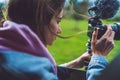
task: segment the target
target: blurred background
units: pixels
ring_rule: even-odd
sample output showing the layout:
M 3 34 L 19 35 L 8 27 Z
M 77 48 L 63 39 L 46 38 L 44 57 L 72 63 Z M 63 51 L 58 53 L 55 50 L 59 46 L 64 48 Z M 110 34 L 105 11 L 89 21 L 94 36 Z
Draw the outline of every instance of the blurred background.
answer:
M 83 31 L 87 31 L 88 29 L 88 19 L 90 16 L 88 13 L 88 11 L 89 7 L 93 5 L 94 0 L 66 0 L 66 3 L 64 9 L 64 16 L 60 24 L 62 29 L 62 34 L 60 35 L 64 36 L 71 35 L 75 34 L 79 32 L 84 32 L 84 33 L 82 33 L 74 37 L 67 39 L 63 39 L 58 37 L 52 46 L 48 46 L 49 51 L 51 52 L 54 57 L 56 61 L 57 65 L 64 63 L 65 63 L 74 59 L 78 57 L 83 54 L 83 53 L 87 51 L 87 47 L 86 45 L 89 39 L 88 35 L 87 37 L 87 32 L 85 32 Z M 117 55 L 119 50 L 120 50 L 120 41 L 118 40 L 116 41 L 115 39 L 115 46 L 114 48 L 107 57 L 107 58 L 109 62 Z M 118 22 L 120 22 L 120 11 L 114 18 L 105 20 L 102 20 L 103 24 L 112 24 Z M 74 6 L 75 5 L 77 6 Z

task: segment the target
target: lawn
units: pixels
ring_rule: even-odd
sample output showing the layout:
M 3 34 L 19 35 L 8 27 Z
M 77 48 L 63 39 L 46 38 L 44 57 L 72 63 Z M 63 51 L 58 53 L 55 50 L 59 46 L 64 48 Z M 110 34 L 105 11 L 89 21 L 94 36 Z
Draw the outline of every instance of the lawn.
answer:
M 48 46 L 48 48 L 51 54 L 52 54 L 56 61 L 57 65 L 70 61 L 78 57 L 84 53 L 84 51 L 85 53 L 87 48 L 86 44 L 89 38 L 87 35 L 87 32 L 80 34 L 74 37 L 67 39 L 57 38 L 57 39 L 52 46 Z M 86 31 L 88 26 L 88 22 L 85 20 L 80 21 L 76 21 L 72 19 L 64 19 L 62 20 L 60 26 L 61 24 L 62 31 L 61 35 L 64 36 L 75 34 L 79 32 Z M 115 41 L 115 47 L 110 53 L 107 57 L 107 58 L 110 62 L 118 53 L 120 42 L 120 41 Z M 109 22 L 107 23 L 111 23 L 113 22 Z

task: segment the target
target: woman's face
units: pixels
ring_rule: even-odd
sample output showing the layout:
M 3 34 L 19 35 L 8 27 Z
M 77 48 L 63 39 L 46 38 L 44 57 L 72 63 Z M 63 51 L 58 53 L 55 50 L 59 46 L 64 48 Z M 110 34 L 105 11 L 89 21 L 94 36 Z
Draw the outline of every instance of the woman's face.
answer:
M 48 29 L 48 25 L 45 30 L 46 35 L 45 33 L 45 38 L 46 42 L 45 45 L 52 45 L 54 41 L 55 39 L 56 41 L 56 35 L 54 34 L 60 34 L 62 31 L 59 23 L 60 23 L 61 20 L 63 16 L 63 9 L 57 16 L 53 16 L 50 22 L 49 28 Z

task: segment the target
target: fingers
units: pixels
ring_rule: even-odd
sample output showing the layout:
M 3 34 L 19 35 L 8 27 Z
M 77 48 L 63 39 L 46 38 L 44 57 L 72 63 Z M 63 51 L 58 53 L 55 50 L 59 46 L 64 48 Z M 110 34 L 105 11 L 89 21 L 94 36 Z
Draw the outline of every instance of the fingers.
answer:
M 114 39 L 113 41 L 115 33 L 114 30 L 113 32 L 111 26 L 107 25 L 107 29 L 104 35 L 99 39 L 97 39 L 98 34 L 98 30 L 95 30 L 93 33 L 91 43 L 92 41 L 92 50 L 93 54 L 99 54 L 104 56 L 108 54 L 114 47 Z
M 111 49 L 114 48 L 114 39 L 113 41 L 115 33 L 113 30 L 111 34 L 110 36 L 110 38 L 109 36 L 107 43 L 108 41 L 108 46 L 110 47 L 107 48 L 111 47 Z M 109 45 L 110 45 L 111 46 L 109 46 Z
M 112 28 L 111 27 L 107 25 L 107 30 L 103 36 L 102 35 L 101 40 L 103 40 L 105 45 L 106 43 L 107 47 L 109 44 L 114 44 L 114 39 L 113 41 L 115 33 L 116 32 L 112 31 Z
M 106 25 L 107 29 L 105 33 L 102 37 L 106 37 L 106 38 L 110 37 L 112 32 L 112 28 L 108 25 Z
M 102 55 L 106 56 L 114 47 L 114 38 L 115 32 L 111 30 L 113 29 L 109 26 L 107 26 L 107 30 L 105 34 L 102 36 L 101 40 L 105 41 L 104 42 L 103 50 L 103 54 Z
M 114 39 L 115 33 L 116 32 L 112 31 L 110 36 L 109 39 L 112 40 Z
M 92 40 L 91 41 L 93 45 L 97 40 L 98 33 L 98 29 L 96 27 L 92 35 Z
M 114 44 L 114 38 L 115 32 L 113 31 L 109 32 L 111 33 L 108 37 L 104 37 L 102 40 L 104 41 L 104 44 L 106 44 L 106 47 L 112 44 L 113 46 Z
M 113 29 L 109 26 L 107 26 L 107 31 L 106 32 L 101 39 L 104 41 L 104 51 L 108 51 L 107 52 L 111 51 L 112 48 L 113 50 L 114 44 L 114 38 L 115 32 L 111 30 Z
M 111 43 L 105 48 L 104 52 L 105 51 L 103 55 L 106 56 L 114 47 L 114 43 Z

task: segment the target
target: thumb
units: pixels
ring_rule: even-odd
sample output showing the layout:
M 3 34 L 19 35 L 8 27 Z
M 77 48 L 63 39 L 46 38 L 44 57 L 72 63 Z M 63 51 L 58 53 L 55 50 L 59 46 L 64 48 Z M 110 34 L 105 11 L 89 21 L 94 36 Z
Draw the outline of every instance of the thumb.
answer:
M 98 28 L 95 28 L 93 33 L 92 36 L 92 40 L 91 41 L 93 45 L 97 40 L 98 32 Z

